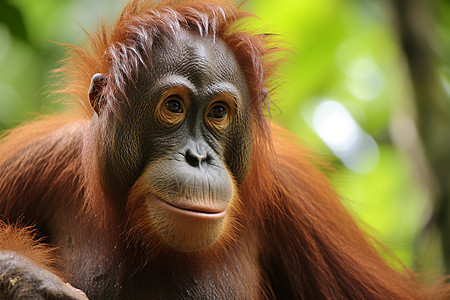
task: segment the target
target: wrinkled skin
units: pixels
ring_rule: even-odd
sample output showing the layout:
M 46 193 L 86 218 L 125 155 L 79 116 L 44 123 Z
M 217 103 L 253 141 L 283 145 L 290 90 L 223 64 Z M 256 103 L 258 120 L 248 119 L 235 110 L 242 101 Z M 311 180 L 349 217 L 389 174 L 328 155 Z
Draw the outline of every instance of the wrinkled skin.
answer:
M 0 269 L 2 272 L 0 275 L 0 295 L 2 299 L 55 299 L 80 300 L 87 299 L 86 295 L 80 290 L 74 288 L 69 284 L 64 283 L 59 277 L 48 271 L 39 267 L 32 261 L 25 257 L 9 251 L 0 251 Z
M 94 116 L 93 123 L 99 122 L 97 143 L 98 155 L 106 189 L 124 198 L 140 176 L 140 184 L 146 186 L 149 215 L 156 230 L 169 245 L 178 250 L 190 252 L 203 249 L 218 239 L 226 221 L 227 209 L 235 196 L 235 183 L 241 182 L 247 172 L 250 160 L 251 122 L 247 86 L 240 69 L 231 52 L 221 40 L 205 37 L 182 30 L 175 40 L 163 39 L 154 47 L 149 69 L 141 68 L 136 83 L 128 84 L 127 96 L 131 105 L 123 105 L 120 114 L 124 121 L 119 122 L 116 115 L 104 113 Z M 167 118 L 176 118 L 174 123 L 163 118 L 164 113 Z M 197 232 L 196 236 L 192 237 L 191 231 Z M 171 105 L 172 113 L 165 105 Z M 215 127 L 212 122 L 219 123 Z

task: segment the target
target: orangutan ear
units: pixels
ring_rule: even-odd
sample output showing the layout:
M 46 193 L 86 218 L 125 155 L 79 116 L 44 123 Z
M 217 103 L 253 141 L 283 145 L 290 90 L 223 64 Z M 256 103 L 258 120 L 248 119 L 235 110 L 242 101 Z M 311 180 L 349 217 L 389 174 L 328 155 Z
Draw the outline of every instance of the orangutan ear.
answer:
M 99 73 L 97 73 L 92 77 L 90 86 L 89 91 L 89 97 L 90 103 L 97 115 L 99 115 L 100 112 L 104 104 L 104 100 L 103 98 L 102 91 L 104 87 L 106 84 L 106 79 L 103 74 Z

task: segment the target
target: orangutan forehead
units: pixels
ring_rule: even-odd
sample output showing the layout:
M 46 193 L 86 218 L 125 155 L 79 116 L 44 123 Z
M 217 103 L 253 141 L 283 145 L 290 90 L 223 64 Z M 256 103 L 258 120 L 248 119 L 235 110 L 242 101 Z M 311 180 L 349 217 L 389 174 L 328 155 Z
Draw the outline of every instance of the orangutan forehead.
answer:
M 216 36 L 210 35 L 202 36 L 195 32 L 180 29 L 179 33 L 171 37 L 162 39 L 153 45 L 151 63 L 152 73 L 157 77 L 161 74 L 174 74 L 184 76 L 199 84 L 206 80 L 208 81 L 212 79 L 240 84 L 242 73 L 234 55 L 226 43 Z

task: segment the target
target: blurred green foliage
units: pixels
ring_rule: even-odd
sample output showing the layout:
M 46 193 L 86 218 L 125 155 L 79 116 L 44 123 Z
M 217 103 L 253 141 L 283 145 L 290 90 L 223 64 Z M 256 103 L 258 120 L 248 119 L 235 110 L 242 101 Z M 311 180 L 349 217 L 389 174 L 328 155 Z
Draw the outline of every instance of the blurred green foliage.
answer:
M 408 100 L 411 96 L 407 67 L 400 50 L 392 13 L 387 2 L 372 0 L 359 1 L 353 0 L 248 0 L 244 7 L 257 15 L 249 26 L 267 32 L 279 34 L 280 46 L 288 48 L 286 62 L 280 69 L 280 85 L 271 102 L 271 117 L 300 136 L 317 155 L 330 161 L 337 171 L 328 174 L 343 197 L 343 201 L 367 229 L 390 248 L 406 265 L 442 271 L 439 247 L 435 246 L 432 259 L 423 266 L 418 261 L 416 240 L 431 214 L 432 204 L 427 193 L 418 182 L 411 169 L 411 165 L 404 153 L 392 143 L 392 124 L 401 112 L 408 108 Z M 119 13 L 124 1 L 50 0 L 1 0 L 0 5 L 0 129 L 5 129 L 31 118 L 37 113 L 47 113 L 59 108 L 53 97 L 48 97 L 57 82 L 51 72 L 64 56 L 64 47 L 52 42 L 79 43 L 85 36 L 83 30 L 92 31 L 102 16 L 109 20 Z M 435 22 L 437 38 L 445 45 L 450 45 L 449 28 L 450 13 L 444 1 L 438 1 L 438 16 Z M 450 69 L 444 60 L 439 70 L 442 83 L 450 93 Z M 341 115 L 330 111 L 330 107 L 342 109 Z M 344 148 L 350 142 L 357 145 L 351 149 Z M 448 54 L 448 48 L 442 47 L 441 55 Z M 351 141 L 344 145 L 342 141 Z

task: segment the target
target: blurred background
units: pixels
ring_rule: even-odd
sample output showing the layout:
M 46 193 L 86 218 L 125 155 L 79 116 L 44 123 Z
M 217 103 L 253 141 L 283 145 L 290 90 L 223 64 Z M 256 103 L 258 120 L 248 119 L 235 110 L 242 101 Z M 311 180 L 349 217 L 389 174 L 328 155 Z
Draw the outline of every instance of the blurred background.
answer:
M 270 106 L 270 117 L 299 136 L 316 155 L 330 163 L 334 171 L 325 171 L 343 197 L 343 201 L 365 229 L 374 235 L 398 256 L 405 265 L 425 273 L 449 273 L 450 267 L 450 2 L 445 0 L 249 0 L 243 6 L 257 15 L 249 25 L 265 33 L 276 33 L 285 51 L 286 62 L 280 69 L 279 86 Z M 79 44 L 85 37 L 84 29 L 91 33 L 102 18 L 112 20 L 118 15 L 125 2 L 121 0 L 0 0 L 0 130 L 8 129 L 41 114 L 62 109 L 55 97 L 50 94 L 57 80 L 51 71 L 65 55 L 65 47 L 52 42 Z

